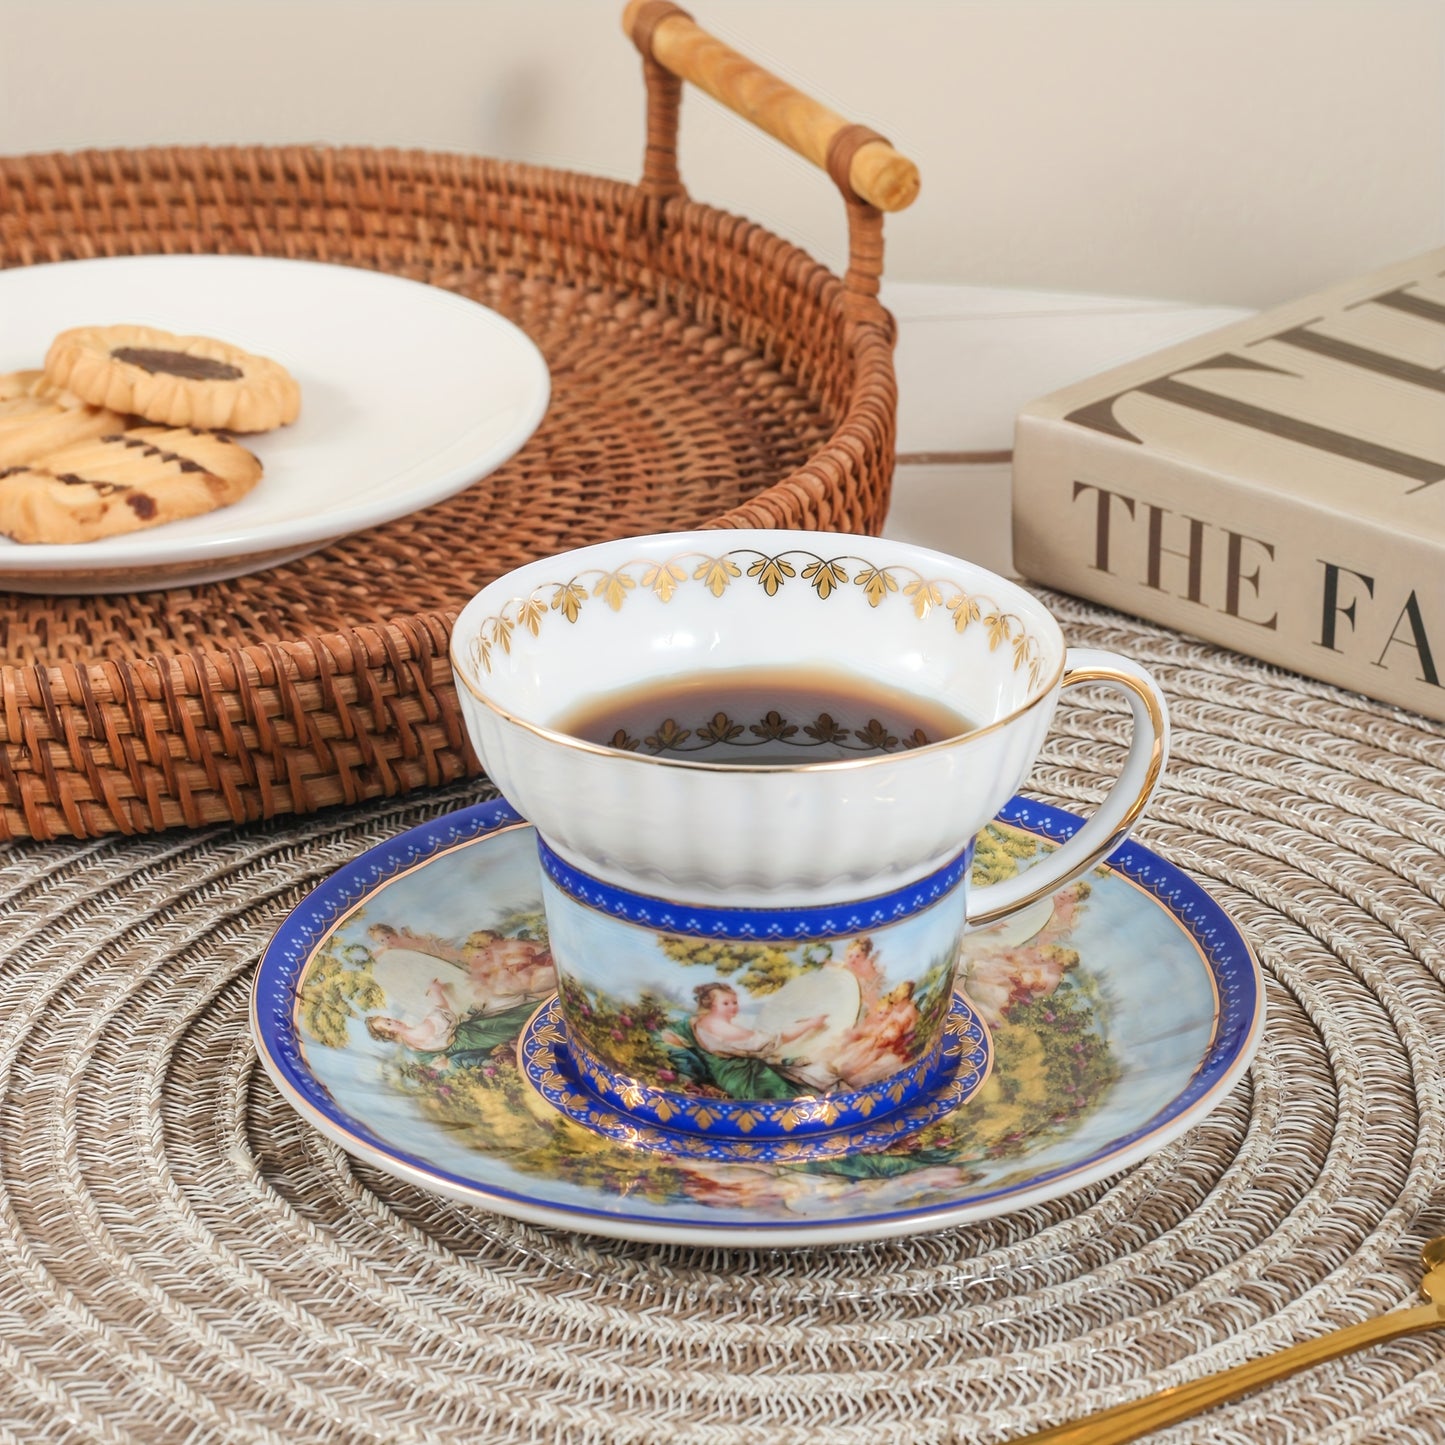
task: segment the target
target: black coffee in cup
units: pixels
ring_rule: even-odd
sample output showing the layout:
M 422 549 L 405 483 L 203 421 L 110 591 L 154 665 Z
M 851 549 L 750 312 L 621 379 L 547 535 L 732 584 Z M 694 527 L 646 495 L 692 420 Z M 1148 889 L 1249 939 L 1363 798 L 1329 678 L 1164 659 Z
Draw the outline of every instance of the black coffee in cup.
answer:
M 591 696 L 551 723 L 552 728 L 586 741 L 646 755 L 749 766 L 829 761 L 912 749 L 970 732 L 975 725 L 945 705 L 858 675 L 827 667 L 761 668 L 690 671 L 664 680 Z

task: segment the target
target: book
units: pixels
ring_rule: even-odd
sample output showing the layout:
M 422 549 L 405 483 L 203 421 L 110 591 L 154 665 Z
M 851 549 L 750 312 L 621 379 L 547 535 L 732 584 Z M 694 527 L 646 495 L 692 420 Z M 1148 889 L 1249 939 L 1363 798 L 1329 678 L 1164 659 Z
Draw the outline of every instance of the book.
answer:
M 1064 389 L 1024 407 L 1016 419 L 1011 502 L 1015 567 L 1025 578 L 1157 622 L 1263 660 L 1438 719 L 1445 719 L 1445 248 L 1303 297 Z

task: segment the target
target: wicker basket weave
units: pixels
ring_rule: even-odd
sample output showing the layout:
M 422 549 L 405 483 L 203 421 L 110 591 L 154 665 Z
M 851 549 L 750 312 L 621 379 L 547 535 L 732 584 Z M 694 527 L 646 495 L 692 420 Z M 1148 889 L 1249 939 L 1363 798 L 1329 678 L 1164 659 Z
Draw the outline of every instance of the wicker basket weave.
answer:
M 505 467 L 451 500 L 265 572 L 209 585 L 105 598 L 3 595 L 0 626 L 0 837 L 128 833 L 266 817 L 429 788 L 476 772 L 453 689 L 446 644 L 456 612 L 485 581 L 539 555 L 615 536 L 702 526 L 778 526 L 875 532 L 885 519 L 893 459 L 896 400 L 890 320 L 877 301 L 882 216 L 849 185 L 850 157 L 882 140 L 859 127 L 836 127 L 829 165 L 848 200 L 852 259 L 843 279 L 759 226 L 687 199 L 675 168 L 679 79 L 650 53 L 659 20 L 719 47 L 670 6 L 648 4 L 636 29 L 648 91 L 648 146 L 641 185 L 457 155 L 325 148 L 178 148 L 0 159 L 0 265 L 127 254 L 201 252 L 288 256 L 379 269 L 458 291 L 513 319 L 539 344 L 553 373 L 552 409 L 531 442 Z

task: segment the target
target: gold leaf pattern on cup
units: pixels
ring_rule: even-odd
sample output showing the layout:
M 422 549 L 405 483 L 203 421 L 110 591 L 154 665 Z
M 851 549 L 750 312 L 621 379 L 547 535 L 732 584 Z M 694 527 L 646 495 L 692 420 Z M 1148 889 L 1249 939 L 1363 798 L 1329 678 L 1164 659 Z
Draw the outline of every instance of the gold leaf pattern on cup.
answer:
M 992 598 L 968 592 L 950 578 L 928 577 L 903 564 L 876 564 L 857 556 L 825 557 L 796 548 L 773 555 L 748 548 L 722 553 L 682 553 L 662 561 L 642 559 L 580 573 L 568 580 L 542 583 L 527 597 L 510 601 L 499 612 L 483 619 L 469 646 L 471 659 L 481 673 L 491 672 L 494 650 L 510 651 L 514 631 L 519 624 L 536 637 L 549 613 L 556 613 L 575 625 L 584 609 L 599 601 L 615 614 L 641 592 L 667 605 L 681 588 L 698 582 L 719 599 L 745 576 L 773 598 L 791 583 L 806 582 L 813 595 L 824 602 L 850 582 L 863 589 L 870 606 L 876 608 L 892 595 L 906 601 L 917 620 L 923 621 L 938 608 L 946 609 L 958 634 L 979 622 L 987 629 L 990 652 L 1010 644 L 1014 671 L 1027 670 L 1031 686 L 1037 685 L 1042 672 L 1043 645 L 1018 615 L 1002 610 Z

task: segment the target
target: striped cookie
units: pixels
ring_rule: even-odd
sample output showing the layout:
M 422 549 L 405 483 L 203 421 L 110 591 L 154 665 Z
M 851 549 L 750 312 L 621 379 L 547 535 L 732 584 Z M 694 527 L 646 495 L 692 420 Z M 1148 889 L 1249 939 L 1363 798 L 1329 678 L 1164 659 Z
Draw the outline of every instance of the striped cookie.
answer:
M 59 333 L 48 350 L 44 370 L 49 383 L 69 390 L 91 404 L 131 413 L 166 426 L 217 428 L 243 432 L 263 432 L 294 421 L 299 413 L 300 389 L 289 373 L 278 363 L 214 338 L 177 335 L 148 326 L 79 327 Z
M 24 465 L 69 444 L 118 431 L 125 426 L 125 419 L 111 410 L 90 406 L 68 392 L 51 390 L 40 370 L 27 370 L 0 375 L 0 467 Z
M 205 513 L 236 502 L 253 488 L 263 472 L 261 463 L 250 451 L 223 435 L 192 429 L 143 428 L 70 445 L 27 465 L 0 469 L 0 533 L 22 543 L 70 544 L 87 542 Z

